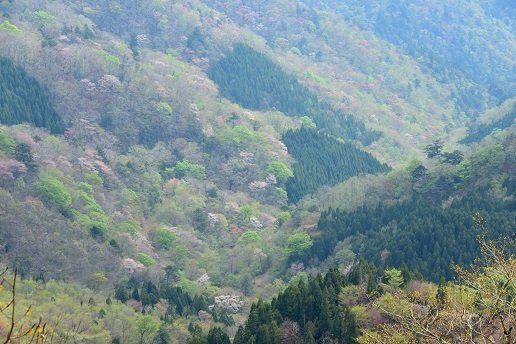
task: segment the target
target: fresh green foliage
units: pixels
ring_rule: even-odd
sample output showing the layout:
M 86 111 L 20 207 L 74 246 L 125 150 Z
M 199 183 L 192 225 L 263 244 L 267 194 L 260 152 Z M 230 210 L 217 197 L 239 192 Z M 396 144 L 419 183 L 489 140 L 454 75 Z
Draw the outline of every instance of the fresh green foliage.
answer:
M 178 161 L 176 165 L 172 170 L 175 177 L 180 178 L 189 177 L 201 180 L 206 179 L 205 167 L 199 164 L 190 163 L 187 159 L 182 161 Z
M 306 259 L 309 249 L 313 246 L 313 242 L 309 234 L 302 232 L 294 234 L 288 238 L 288 244 L 284 252 L 285 256 L 289 258 L 290 261 L 301 260 Z
M 153 317 L 149 315 L 142 315 L 136 322 L 136 329 L 140 337 L 140 342 L 144 344 L 144 340 L 147 341 L 147 338 L 153 338 L 157 333 L 159 329 L 160 323 Z
M 90 230 L 92 235 L 95 237 L 105 237 L 108 231 L 109 221 L 103 209 L 94 198 L 94 192 L 92 187 L 86 183 L 79 183 L 79 187 L 83 189 L 77 192 L 77 202 L 86 217 L 78 216 L 83 220 L 81 221 L 82 226 Z
M 44 11 L 38 11 L 33 13 L 33 16 L 35 21 L 38 25 L 38 26 L 42 27 L 55 24 L 57 22 L 57 18 Z
M 1 128 L 0 129 L 0 151 L 4 153 L 5 154 L 10 155 L 14 154 L 15 150 L 15 141 L 8 137 L 8 136 L 5 131 Z
M 460 143 L 465 144 L 470 144 L 474 142 L 480 142 L 484 138 L 492 133 L 497 129 L 502 130 L 508 128 L 513 125 L 516 119 L 516 103 L 510 112 L 501 118 L 497 120 L 487 124 L 481 124 L 475 127 L 470 127 L 467 136 L 460 141 Z
M 136 235 L 137 233 L 141 232 L 141 225 L 137 220 L 131 219 L 122 223 L 118 226 L 119 231 L 132 234 L 132 235 Z
M 287 211 L 283 212 L 281 212 L 276 215 L 277 221 L 279 226 L 280 226 L 289 221 L 290 221 L 291 217 L 291 214 Z
M 99 175 L 92 173 L 88 174 L 84 174 L 86 175 L 84 176 L 87 183 L 94 186 L 99 185 L 103 185 L 104 183 L 104 181 Z
M 140 262 L 145 266 L 147 267 L 155 264 L 156 262 L 155 260 L 145 253 L 139 252 L 135 255 L 135 259 Z
M 120 60 L 116 57 L 108 53 L 103 50 L 95 50 L 95 51 L 102 59 L 104 61 L 108 64 L 114 65 L 115 66 L 119 66 L 120 64 Z
M 250 205 L 245 205 L 241 207 L 240 208 L 240 213 L 245 220 L 249 220 L 253 215 L 254 210 L 252 206 Z
M 35 189 L 38 194 L 46 201 L 56 206 L 61 210 L 66 210 L 70 206 L 72 202 L 72 198 L 70 194 L 67 190 L 64 184 L 58 179 L 49 174 L 46 174 L 41 176 L 39 181 L 35 185 Z
M 60 117 L 54 109 L 45 91 L 36 79 L 32 77 L 22 68 L 16 65 L 9 59 L 0 56 L 0 88 L 0 123 L 11 125 L 22 123 L 29 123 L 39 127 L 44 127 L 48 129 L 53 133 L 63 133 L 63 125 Z
M 288 181 L 288 179 L 292 178 L 294 175 L 292 171 L 283 163 L 278 161 L 273 161 L 269 163 L 267 170 L 268 173 L 272 174 L 276 177 L 278 182 L 282 184 Z
M 17 26 L 13 24 L 9 21 L 7 20 L 5 20 L 0 23 L 0 29 L 8 32 L 17 33 L 22 33 L 22 29 L 21 31 Z
M 153 238 L 154 246 L 159 249 L 163 249 L 167 250 L 171 248 L 172 246 L 176 241 L 176 235 L 170 230 L 166 228 L 157 228 L 153 235 Z
M 261 237 L 258 233 L 257 231 L 252 231 L 252 230 L 246 232 L 240 236 L 237 242 L 238 243 L 244 245 L 249 245 L 258 243 L 261 241 Z
M 388 284 L 393 288 L 399 288 L 404 282 L 403 278 L 402 273 L 401 271 L 393 268 L 394 269 L 389 269 L 384 271 Z
M 219 86 L 220 91 L 225 97 L 250 109 L 259 110 L 277 109 L 290 116 L 301 117 L 307 117 L 312 120 L 319 129 L 323 129 L 337 137 L 360 140 L 367 145 L 376 140 L 380 137 L 380 132 L 370 131 L 365 128 L 364 124 L 352 116 L 345 116 L 333 110 L 329 104 L 319 101 L 316 95 L 298 82 L 294 76 L 288 74 L 262 54 L 243 44 L 236 44 L 233 49 L 226 57 L 211 65 L 208 74 Z

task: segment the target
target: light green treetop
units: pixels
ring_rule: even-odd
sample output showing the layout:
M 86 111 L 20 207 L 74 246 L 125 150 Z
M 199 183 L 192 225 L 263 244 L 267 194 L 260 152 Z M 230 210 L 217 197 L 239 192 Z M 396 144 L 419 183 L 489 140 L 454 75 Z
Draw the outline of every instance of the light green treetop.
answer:
M 255 231 L 251 230 L 252 231 L 248 231 L 241 235 L 237 242 L 238 244 L 247 245 L 257 243 L 261 241 L 261 236 L 257 233 L 259 232 Z
M 284 183 L 290 178 L 294 176 L 293 172 L 283 163 L 278 161 L 273 161 L 268 164 L 267 172 L 274 175 L 280 183 Z
M 306 233 L 302 232 L 294 234 L 288 238 L 288 244 L 284 252 L 287 257 L 301 257 L 310 249 L 313 244 L 311 237 Z
M 58 206 L 61 209 L 66 209 L 72 203 L 72 198 L 70 194 L 66 189 L 64 184 L 59 180 L 47 174 L 41 177 L 39 182 L 36 183 L 35 186 L 37 192 L 42 198 L 48 202 Z

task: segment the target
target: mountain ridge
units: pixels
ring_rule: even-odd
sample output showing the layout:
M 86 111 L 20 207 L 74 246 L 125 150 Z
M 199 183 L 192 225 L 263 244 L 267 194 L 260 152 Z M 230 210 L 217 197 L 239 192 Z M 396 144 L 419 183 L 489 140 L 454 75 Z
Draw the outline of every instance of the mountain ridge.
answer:
M 235 337 L 257 298 L 271 299 L 311 273 L 325 272 L 336 265 L 344 272 L 359 268 L 365 259 L 379 267 L 375 276 L 386 283 L 397 268 L 407 277 L 417 269 L 436 283 L 442 275 L 452 279 L 448 258 L 465 266 L 478 255 L 474 241 L 468 236 L 468 256 L 453 255 L 458 239 L 475 230 L 470 219 L 477 210 L 494 225 L 493 233 L 506 233 L 514 223 L 514 124 L 510 116 L 515 94 L 499 106 L 483 75 L 474 80 L 448 67 L 444 76 L 433 75 L 432 68 L 442 70 L 436 59 L 422 59 L 370 30 L 366 30 L 320 2 L 276 1 L 267 2 L 169 1 L 94 2 L 17 0 L 0 2 L 0 53 L 38 80 L 62 120 L 64 133 L 55 135 L 40 126 L 1 123 L 0 134 L 0 257 L 23 277 L 45 283 L 74 282 L 66 287 L 98 290 L 106 302 L 92 295 L 92 313 L 85 318 L 87 336 L 116 341 L 124 337 L 123 327 L 115 326 L 111 310 L 135 312 L 126 321 L 135 341 L 185 342 L 190 334 L 208 333 L 211 326 L 225 326 L 230 337 Z M 275 72 L 275 82 L 266 83 L 270 73 L 256 69 L 246 77 L 261 73 L 260 106 L 249 106 L 237 97 L 230 98 L 219 80 L 211 79 L 209 70 L 228 57 L 243 44 L 249 56 L 261 56 Z M 506 28 L 511 17 L 485 12 L 478 22 L 466 17 L 460 32 L 482 30 L 475 39 L 485 37 L 484 21 L 492 17 L 493 39 L 511 44 Z M 221 295 L 236 301 L 225 309 L 209 309 Z M 511 71 L 505 66 L 495 73 L 508 72 L 500 87 L 510 96 Z M 475 132 L 482 133 L 479 141 L 468 145 L 458 141 Z M 381 168 L 356 170 L 364 160 L 373 161 Z M 228 69 L 223 73 L 229 89 L 237 80 Z M 412 21 L 406 20 L 415 36 L 421 28 Z M 426 146 L 434 144 L 437 155 L 427 156 Z M 83 339 L 68 322 L 63 329 Z M 430 211 L 423 216 L 412 209 L 417 205 Z M 491 45 L 481 52 L 488 54 L 499 45 Z M 422 236 L 433 244 L 423 249 Z M 446 221 L 453 214 L 464 221 Z M 331 303 L 345 296 L 331 294 Z M 369 156 L 356 159 L 350 151 Z M 399 242 L 412 249 L 402 252 Z M 83 304 L 70 306 L 74 313 Z M 476 2 L 463 8 L 488 4 Z M 434 272 L 425 259 L 436 264 Z M 412 219 L 426 219 L 423 225 Z

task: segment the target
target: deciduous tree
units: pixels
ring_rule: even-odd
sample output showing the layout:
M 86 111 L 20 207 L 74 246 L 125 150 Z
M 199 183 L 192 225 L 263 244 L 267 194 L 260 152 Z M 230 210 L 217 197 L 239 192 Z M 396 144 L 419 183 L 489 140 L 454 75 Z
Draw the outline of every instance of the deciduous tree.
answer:
M 150 315 L 144 315 L 136 321 L 136 326 L 138 333 L 140 337 L 139 342 L 141 344 L 146 343 L 150 339 L 158 332 L 160 325 L 159 321 L 155 319 Z
M 472 343 L 511 344 L 516 341 L 516 259 L 514 252 L 516 241 L 514 237 L 500 237 L 495 240 L 488 239 L 484 219 L 477 213 L 474 220 L 484 233 L 478 237 L 481 248 L 482 258 L 476 261 L 468 270 L 455 266 L 456 271 L 460 277 L 458 285 L 440 286 L 434 296 L 427 298 L 418 293 L 408 293 L 401 291 L 394 294 L 389 301 L 383 298 L 373 302 L 377 307 L 394 322 L 380 326 L 379 332 L 364 331 L 364 335 L 359 338 L 359 343 L 408 343 L 416 340 L 420 343 L 437 344 Z

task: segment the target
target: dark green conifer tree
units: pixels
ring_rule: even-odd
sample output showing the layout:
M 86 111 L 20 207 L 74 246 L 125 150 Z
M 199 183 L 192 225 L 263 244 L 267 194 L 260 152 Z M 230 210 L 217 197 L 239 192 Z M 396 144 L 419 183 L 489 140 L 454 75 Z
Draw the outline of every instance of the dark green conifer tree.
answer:
M 120 284 L 116 286 L 115 297 L 117 299 L 124 303 L 128 300 L 129 300 L 129 296 L 127 292 L 127 290 L 125 286 L 121 284 Z
M 226 332 L 224 331 L 219 327 L 213 327 L 215 328 L 211 328 L 207 336 L 207 343 L 210 344 L 230 344 L 230 339 Z

